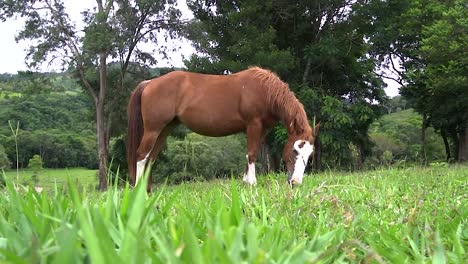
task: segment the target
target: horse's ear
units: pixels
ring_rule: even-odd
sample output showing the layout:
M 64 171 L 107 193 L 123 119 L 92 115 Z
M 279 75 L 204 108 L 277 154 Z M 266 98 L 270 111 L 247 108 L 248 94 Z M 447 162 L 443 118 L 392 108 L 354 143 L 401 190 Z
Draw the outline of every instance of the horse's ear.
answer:
M 318 133 L 320 126 L 320 122 L 318 122 L 313 129 L 312 133 L 315 138 L 318 134 Z
M 297 117 L 296 117 L 293 122 L 295 131 L 297 135 L 302 135 L 304 133 L 304 129 L 301 125 Z

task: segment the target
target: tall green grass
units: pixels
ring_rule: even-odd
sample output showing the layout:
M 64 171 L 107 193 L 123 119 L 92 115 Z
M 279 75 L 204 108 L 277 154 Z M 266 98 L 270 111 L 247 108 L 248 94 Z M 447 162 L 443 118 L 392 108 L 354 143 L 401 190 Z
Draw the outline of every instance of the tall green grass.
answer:
M 317 175 L 309 175 L 302 186 L 292 189 L 286 185 L 285 175 L 263 175 L 256 187 L 244 186 L 239 179 L 184 184 L 173 186 L 160 185 L 148 196 L 143 183 L 134 189 L 113 187 L 104 193 L 89 192 L 86 188 L 77 188 L 74 182 L 40 193 L 26 187 L 17 191 L 9 179 L 0 196 L 0 262 L 23 263 L 320 263 L 463 263 L 467 258 L 466 253 L 468 232 L 466 226 L 468 211 L 466 200 L 467 196 L 468 168 L 460 166 L 447 168 L 393 169 L 351 174 L 329 172 Z

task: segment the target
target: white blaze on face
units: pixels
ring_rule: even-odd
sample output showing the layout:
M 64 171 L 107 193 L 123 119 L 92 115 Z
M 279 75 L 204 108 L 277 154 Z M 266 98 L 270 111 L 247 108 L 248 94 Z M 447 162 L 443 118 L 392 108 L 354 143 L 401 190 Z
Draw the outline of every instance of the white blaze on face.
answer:
M 135 185 L 138 184 L 139 179 L 142 177 L 145 169 L 145 166 L 147 162 L 149 155 L 149 153 L 148 153 L 143 160 L 137 162 L 136 178 Z
M 252 185 L 256 184 L 255 166 L 255 163 L 249 163 L 248 161 L 248 157 L 247 155 L 248 169 L 248 170 L 246 174 L 244 174 L 243 181 L 248 184 Z
M 290 180 L 292 184 L 301 184 L 302 182 L 305 169 L 308 159 L 312 153 L 314 149 L 314 146 L 310 144 L 311 143 L 305 140 L 297 140 L 294 144 L 294 150 L 295 148 L 297 154 L 293 173 Z

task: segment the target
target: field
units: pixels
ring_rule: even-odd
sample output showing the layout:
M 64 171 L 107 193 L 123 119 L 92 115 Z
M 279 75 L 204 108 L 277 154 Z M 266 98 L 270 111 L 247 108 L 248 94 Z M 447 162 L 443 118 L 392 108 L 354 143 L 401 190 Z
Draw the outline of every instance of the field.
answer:
M 89 188 L 96 185 L 97 177 L 97 171 L 80 168 L 73 168 L 69 169 L 44 169 L 38 173 L 38 183 L 37 185 L 49 190 L 54 189 L 55 185 L 62 186 L 66 184 L 69 179 L 79 186 L 83 186 Z M 23 185 L 27 185 L 32 183 L 32 177 L 33 172 L 30 170 L 20 170 L 18 176 L 19 180 L 17 180 L 17 174 L 16 170 L 10 170 L 5 173 L 6 178 L 16 182 L 17 181 Z
M 152 194 L 147 196 L 143 184 L 132 190 L 127 187 L 113 187 L 101 194 L 86 188 L 77 187 L 73 170 L 65 171 L 63 175 L 71 175 L 70 183 L 63 185 L 61 180 L 41 194 L 23 189 L 17 192 L 11 181 L 15 174 L 7 174 L 7 185 L 0 196 L 0 262 L 15 263 L 268 263 L 466 263 L 468 231 L 466 227 L 468 212 L 467 202 L 468 166 L 443 167 L 388 169 L 357 173 L 328 172 L 306 176 L 304 185 L 292 189 L 286 185 L 284 175 L 260 175 L 258 186 L 252 187 L 243 185 L 239 179 L 157 186 Z

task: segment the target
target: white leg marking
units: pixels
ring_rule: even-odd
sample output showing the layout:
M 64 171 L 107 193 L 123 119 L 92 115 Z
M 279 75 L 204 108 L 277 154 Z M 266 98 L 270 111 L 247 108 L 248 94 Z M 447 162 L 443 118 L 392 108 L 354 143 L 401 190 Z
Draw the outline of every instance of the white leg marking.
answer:
M 138 184 L 139 180 L 143 175 L 145 168 L 145 166 L 147 162 L 149 155 L 149 153 L 148 153 L 143 160 L 137 162 L 136 180 L 135 185 Z
M 314 149 L 314 146 L 310 144 L 310 142 L 303 140 L 299 140 L 294 143 L 294 148 L 297 152 L 296 160 L 294 168 L 294 171 L 291 178 L 291 183 L 296 184 L 301 184 L 303 179 L 305 169 L 308 159 L 312 153 Z
M 248 170 L 247 174 L 244 175 L 243 180 L 244 182 L 249 184 L 251 185 L 255 185 L 256 183 L 255 167 L 255 163 L 249 163 L 248 166 Z
M 248 155 L 246 155 L 248 165 L 248 169 L 247 173 L 244 174 L 243 181 L 248 184 L 252 185 L 256 184 L 255 166 L 255 163 L 249 163 Z

